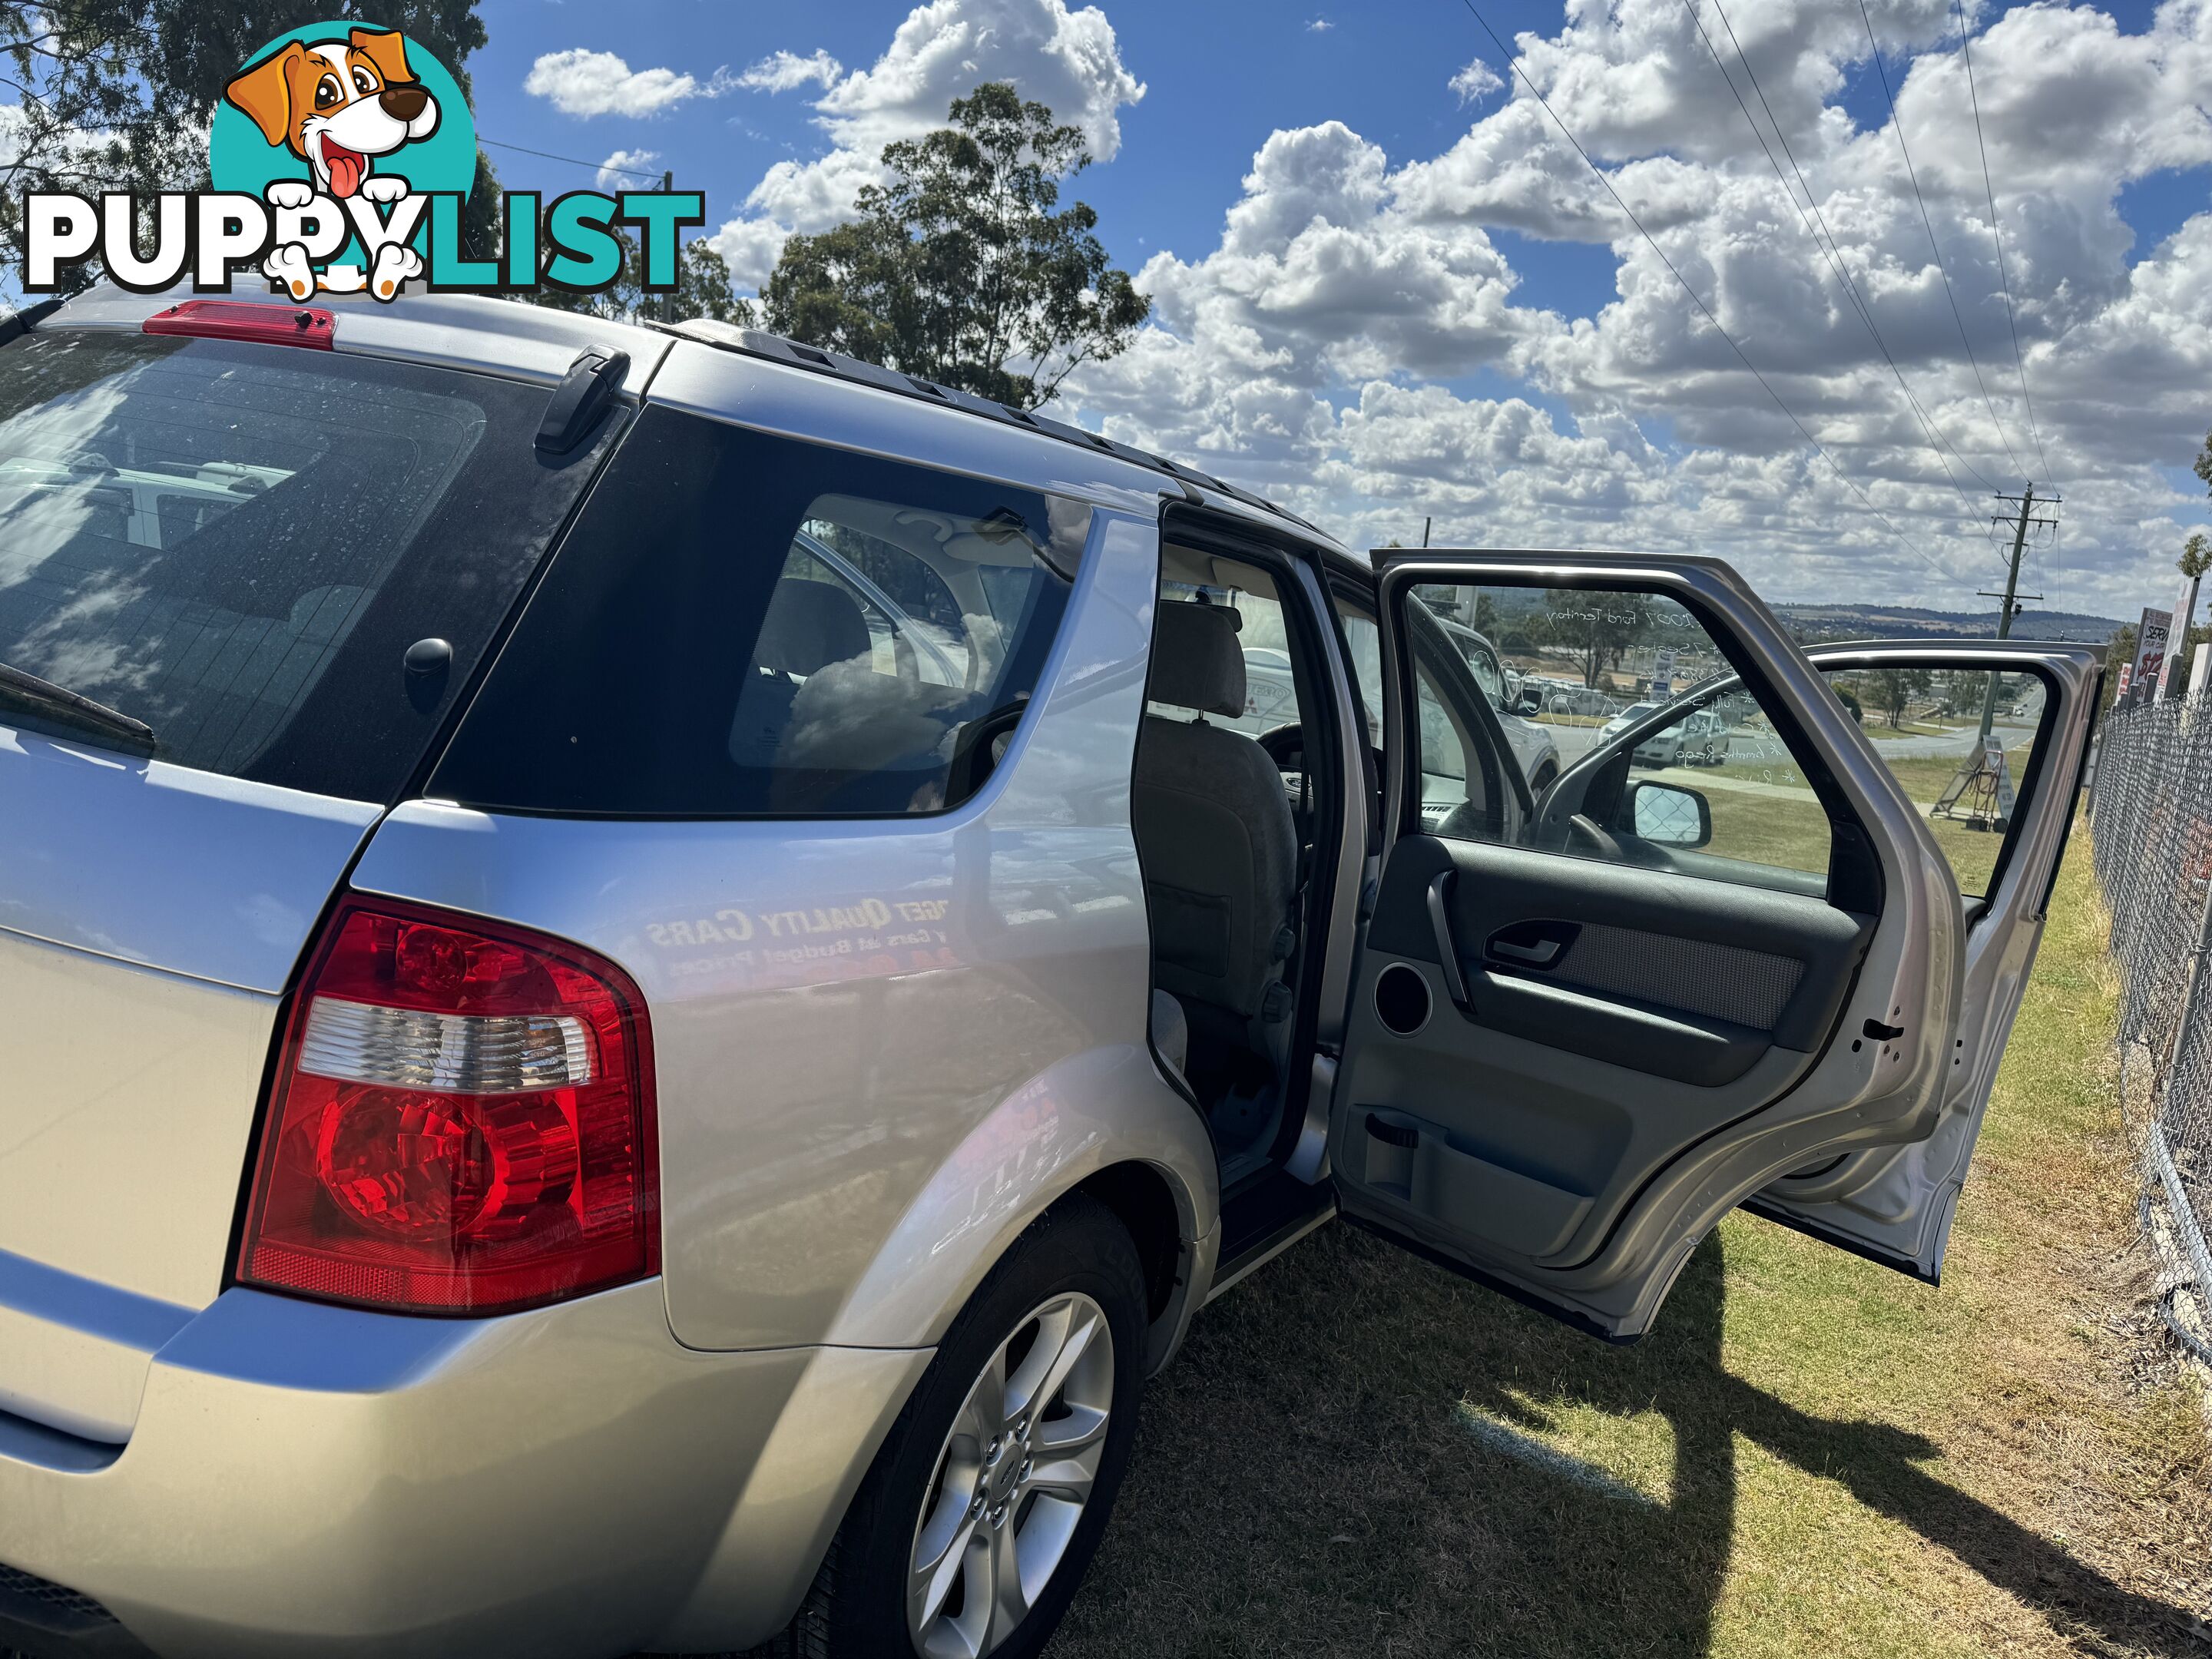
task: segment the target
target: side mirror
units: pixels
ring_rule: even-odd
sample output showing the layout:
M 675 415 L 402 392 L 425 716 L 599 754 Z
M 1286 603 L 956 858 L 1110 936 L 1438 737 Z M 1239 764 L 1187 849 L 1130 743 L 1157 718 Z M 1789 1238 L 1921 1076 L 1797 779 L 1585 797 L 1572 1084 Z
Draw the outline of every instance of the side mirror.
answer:
M 1656 845 L 1694 849 L 1709 844 L 1713 836 L 1709 799 L 1699 791 L 1646 780 L 1633 785 L 1629 802 L 1633 834 L 1639 839 Z

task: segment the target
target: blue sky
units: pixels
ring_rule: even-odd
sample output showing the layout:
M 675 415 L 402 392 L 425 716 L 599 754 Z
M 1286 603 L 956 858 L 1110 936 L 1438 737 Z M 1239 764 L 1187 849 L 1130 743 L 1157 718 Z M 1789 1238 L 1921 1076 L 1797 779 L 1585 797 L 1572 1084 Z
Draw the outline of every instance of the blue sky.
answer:
M 1132 351 L 1069 382 L 1066 412 L 1279 494 L 1360 544 L 1434 514 L 1455 540 L 1693 548 L 1735 558 L 1782 598 L 1864 592 L 1963 608 L 1994 568 L 1973 514 L 2022 472 L 2066 486 L 2068 527 L 2051 573 L 2069 604 L 2121 612 L 2164 583 L 2179 537 L 2208 518 L 2188 462 L 2212 416 L 2212 0 L 1970 10 L 1984 131 L 2043 457 L 2034 455 L 1959 66 L 1952 0 L 1881 0 L 1871 7 L 1975 361 L 1969 363 L 1911 192 L 1853 0 L 1739 0 L 1727 11 L 1908 383 L 1949 447 L 1939 455 L 1841 291 L 1677 0 L 1583 6 L 1485 0 L 1487 16 L 1835 464 L 1814 454 L 1711 332 L 1687 322 L 1691 302 L 1516 84 L 1454 77 L 1499 53 L 1457 0 L 1347 8 L 1119 0 L 961 0 L 775 8 L 696 0 L 484 0 L 489 44 L 471 60 L 482 136 L 597 162 L 622 152 L 707 193 L 709 229 L 744 283 L 764 275 L 784 234 L 835 222 L 884 139 L 915 131 L 979 78 L 1010 78 L 1091 131 L 1102 159 L 1078 184 L 1112 253 L 1156 296 L 1155 321 Z M 578 188 L 591 170 L 495 149 L 509 187 Z

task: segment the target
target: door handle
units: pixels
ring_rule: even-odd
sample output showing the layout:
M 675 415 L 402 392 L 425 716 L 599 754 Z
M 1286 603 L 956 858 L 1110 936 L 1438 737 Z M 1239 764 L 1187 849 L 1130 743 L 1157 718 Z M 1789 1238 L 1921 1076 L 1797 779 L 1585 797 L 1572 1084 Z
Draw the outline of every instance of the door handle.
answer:
M 1555 919 L 1546 921 L 1526 921 L 1512 923 L 1492 934 L 1485 944 L 1486 958 L 1504 966 L 1534 972 L 1546 972 L 1559 965 L 1580 934 L 1580 923 Z
M 1448 868 L 1433 877 L 1427 886 L 1426 902 L 1447 992 L 1455 1006 L 1470 1018 L 1474 1012 L 1459 955 L 1451 931 L 1446 900 L 1456 872 Z
M 1502 939 L 1492 940 L 1490 948 L 1494 955 L 1538 967 L 1548 967 L 1558 958 L 1563 948 L 1563 941 L 1556 938 L 1544 938 L 1528 945 Z

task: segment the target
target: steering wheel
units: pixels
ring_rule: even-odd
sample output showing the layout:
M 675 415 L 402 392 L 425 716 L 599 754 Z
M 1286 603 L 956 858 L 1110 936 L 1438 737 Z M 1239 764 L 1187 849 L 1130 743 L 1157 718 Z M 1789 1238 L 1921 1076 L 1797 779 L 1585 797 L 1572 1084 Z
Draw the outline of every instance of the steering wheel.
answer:
M 1255 740 L 1280 771 L 1304 771 L 1302 723 L 1291 723 L 1276 726 L 1259 734 Z

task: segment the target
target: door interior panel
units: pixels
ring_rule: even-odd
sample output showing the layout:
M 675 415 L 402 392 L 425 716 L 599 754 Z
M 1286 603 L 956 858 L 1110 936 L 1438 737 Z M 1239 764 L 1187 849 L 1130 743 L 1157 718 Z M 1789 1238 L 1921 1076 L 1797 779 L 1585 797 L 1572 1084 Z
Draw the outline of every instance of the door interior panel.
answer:
M 1470 988 L 1478 975 L 1520 976 L 1530 985 L 1571 987 L 1595 1000 L 1626 1007 L 1652 1004 L 1674 1018 L 1699 1018 L 1754 1032 L 1773 1045 L 1801 1050 L 1815 1049 L 1832 1027 L 1875 923 L 1812 896 L 1728 883 L 1689 882 L 1673 873 L 1474 842 L 1414 836 L 1398 843 L 1390 855 L 1369 935 L 1372 948 L 1432 961 L 1440 959 L 1427 893 L 1437 876 L 1445 877 L 1444 904 Z M 1634 1066 L 1638 1025 L 1628 1024 L 1618 1056 Z M 1517 949 L 1553 944 L 1562 947 L 1538 960 Z M 1498 1023 L 1475 998 L 1476 1022 Z
M 1339 1183 L 1389 1207 L 1409 1229 L 1437 1239 L 1475 1237 L 1509 1255 L 1564 1267 L 1593 1254 L 1633 1194 L 1675 1154 L 1782 1096 L 1823 1049 L 1872 933 L 1873 923 L 1817 898 L 1477 842 L 1416 835 L 1392 848 L 1376 902 L 1352 1012 L 1349 1116 L 1338 1139 Z

